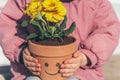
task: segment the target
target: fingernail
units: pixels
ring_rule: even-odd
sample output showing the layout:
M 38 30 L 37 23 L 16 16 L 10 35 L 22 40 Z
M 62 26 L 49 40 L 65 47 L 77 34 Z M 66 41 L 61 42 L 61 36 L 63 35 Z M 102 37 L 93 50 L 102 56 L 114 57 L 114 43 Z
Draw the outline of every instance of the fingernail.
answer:
M 59 70 L 60 74 L 62 71 L 63 70 Z
M 37 63 L 39 61 L 35 60 L 33 60 Z
M 41 74 L 39 73 L 38 71 L 37 75 Z
M 39 70 L 40 71 L 41 71 L 40 67 Z
M 68 63 L 68 61 L 65 61 L 64 64 Z
M 63 68 L 64 66 L 65 65 L 61 65 L 60 68 Z
M 39 67 L 42 65 L 38 64 Z
M 61 73 L 65 72 L 61 69 L 60 72 Z

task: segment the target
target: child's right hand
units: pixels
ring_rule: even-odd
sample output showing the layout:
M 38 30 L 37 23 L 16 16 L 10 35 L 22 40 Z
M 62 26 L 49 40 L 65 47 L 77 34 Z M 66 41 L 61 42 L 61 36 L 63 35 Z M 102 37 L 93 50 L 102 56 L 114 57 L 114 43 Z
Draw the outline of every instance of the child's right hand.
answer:
M 25 48 L 23 52 L 23 61 L 25 66 L 35 75 L 39 75 L 41 70 L 41 65 L 39 64 L 37 59 L 31 56 L 30 52 L 29 52 L 28 48 Z

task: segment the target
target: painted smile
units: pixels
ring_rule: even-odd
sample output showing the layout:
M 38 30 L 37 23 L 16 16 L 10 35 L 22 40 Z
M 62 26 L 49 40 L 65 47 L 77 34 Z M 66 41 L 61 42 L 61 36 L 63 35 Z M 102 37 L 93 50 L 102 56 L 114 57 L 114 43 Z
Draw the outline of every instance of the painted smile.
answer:
M 46 71 L 45 72 L 49 75 L 57 75 L 58 71 L 57 73 L 50 73 Z

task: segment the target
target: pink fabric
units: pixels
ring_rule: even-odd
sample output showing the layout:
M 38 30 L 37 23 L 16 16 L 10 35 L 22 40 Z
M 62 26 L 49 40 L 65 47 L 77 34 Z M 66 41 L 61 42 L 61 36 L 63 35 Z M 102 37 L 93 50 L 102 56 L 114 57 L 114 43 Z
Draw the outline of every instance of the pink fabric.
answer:
M 64 3 L 67 9 L 67 14 L 68 18 L 67 27 L 65 28 L 68 28 L 70 24 L 74 21 L 76 22 L 76 28 L 73 34 L 73 36 L 75 36 L 78 42 L 80 52 L 83 52 L 90 60 L 92 64 L 88 67 L 89 66 L 83 66 L 83 69 L 81 68 L 77 71 L 76 72 L 73 76 L 79 78 L 83 80 L 104 80 L 102 70 L 102 66 L 108 61 L 112 54 L 118 43 L 119 34 L 120 30 L 120 24 L 108 0 L 74 0 L 71 2 Z M 29 75 L 29 71 L 23 65 L 19 63 L 19 55 L 21 48 L 19 47 L 24 41 L 25 34 L 23 34 L 19 29 L 19 36 L 15 36 L 15 35 L 17 32 L 16 26 L 17 26 L 19 22 L 18 20 L 22 17 L 26 2 L 30 2 L 30 0 L 8 0 L 7 4 L 6 5 L 0 14 L 0 43 L 2 47 L 4 52 L 7 57 L 11 62 L 11 70 L 14 75 L 15 76 L 11 79 L 14 80 L 23 80 L 27 74 L 28 75 Z M 19 38 L 22 37 L 24 38 Z

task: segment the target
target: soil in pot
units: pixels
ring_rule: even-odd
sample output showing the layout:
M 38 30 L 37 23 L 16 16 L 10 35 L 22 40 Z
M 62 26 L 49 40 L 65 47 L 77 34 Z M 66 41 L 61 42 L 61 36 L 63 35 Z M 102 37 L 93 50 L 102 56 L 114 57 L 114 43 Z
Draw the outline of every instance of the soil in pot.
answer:
M 71 43 L 75 41 L 75 39 L 71 37 L 64 37 L 63 40 L 62 40 L 58 38 L 53 39 L 39 40 L 34 40 L 33 38 L 32 42 L 36 44 L 44 45 L 49 46 L 55 46 L 66 45 Z

